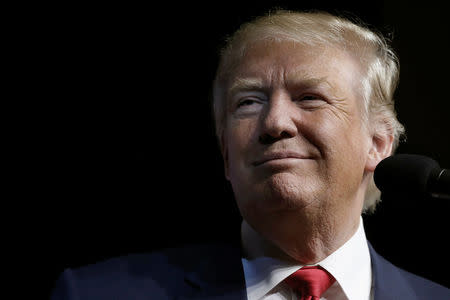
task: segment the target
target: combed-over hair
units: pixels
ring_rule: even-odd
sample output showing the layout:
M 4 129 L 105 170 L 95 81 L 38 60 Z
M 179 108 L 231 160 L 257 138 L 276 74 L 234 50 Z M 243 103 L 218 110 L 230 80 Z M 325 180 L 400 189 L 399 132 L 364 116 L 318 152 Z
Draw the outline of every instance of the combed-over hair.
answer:
M 292 41 L 303 45 L 335 47 L 347 52 L 359 60 L 363 73 L 360 86 L 360 93 L 363 103 L 362 115 L 364 122 L 375 137 L 389 134 L 393 136 L 393 152 L 398 145 L 400 137 L 404 134 L 404 126 L 397 120 L 393 96 L 399 80 L 399 61 L 385 38 L 380 34 L 374 32 L 360 22 L 353 22 L 346 18 L 319 11 L 309 12 L 295 12 L 279 10 L 244 24 L 229 38 L 221 53 L 219 64 L 213 87 L 213 110 L 218 140 L 221 144 L 226 122 L 226 104 L 228 81 L 234 70 L 250 46 L 257 42 L 264 41 Z M 380 192 L 373 183 L 373 173 L 365 196 L 364 211 L 373 211 L 380 197 Z

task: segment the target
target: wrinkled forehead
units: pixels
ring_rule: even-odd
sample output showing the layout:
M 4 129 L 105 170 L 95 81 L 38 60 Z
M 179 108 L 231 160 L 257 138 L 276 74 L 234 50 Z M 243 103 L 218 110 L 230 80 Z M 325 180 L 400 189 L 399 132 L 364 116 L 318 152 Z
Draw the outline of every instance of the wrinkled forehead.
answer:
M 336 47 L 324 46 L 305 45 L 288 41 L 281 42 L 261 42 L 255 43 L 248 47 L 241 57 L 237 58 L 227 80 L 227 94 L 233 93 L 237 90 L 255 88 L 261 89 L 277 85 L 291 86 L 297 84 L 308 86 L 320 86 L 332 89 L 337 93 L 350 89 L 357 91 L 360 84 L 360 68 L 357 60 L 345 51 Z

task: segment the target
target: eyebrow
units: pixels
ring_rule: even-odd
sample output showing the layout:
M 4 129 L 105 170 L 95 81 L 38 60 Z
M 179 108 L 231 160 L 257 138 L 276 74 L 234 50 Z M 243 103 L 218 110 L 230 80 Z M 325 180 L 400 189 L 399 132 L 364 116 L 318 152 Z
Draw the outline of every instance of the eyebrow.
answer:
M 328 81 L 326 77 L 317 78 L 303 72 L 289 74 L 287 77 L 286 83 L 288 87 L 294 86 L 304 88 L 310 88 L 320 86 L 325 86 L 329 91 L 336 92 L 337 90 L 333 84 Z M 239 92 L 257 90 L 263 90 L 267 89 L 264 83 L 263 79 L 259 78 L 247 77 L 237 77 L 233 82 L 231 86 L 228 91 L 229 95 L 233 95 Z
M 233 82 L 231 86 L 228 91 L 229 95 L 233 95 L 239 92 L 245 91 L 256 90 L 263 90 L 265 86 L 263 80 L 259 78 L 253 78 L 249 77 L 251 78 L 236 78 Z
M 288 87 L 293 86 L 298 86 L 304 88 L 308 88 L 320 86 L 324 86 L 331 91 L 335 91 L 337 90 L 335 86 L 326 78 L 328 77 L 315 77 L 310 74 L 309 73 L 304 71 L 299 71 L 301 72 L 294 72 L 290 74 L 288 74 L 286 79 L 286 83 Z

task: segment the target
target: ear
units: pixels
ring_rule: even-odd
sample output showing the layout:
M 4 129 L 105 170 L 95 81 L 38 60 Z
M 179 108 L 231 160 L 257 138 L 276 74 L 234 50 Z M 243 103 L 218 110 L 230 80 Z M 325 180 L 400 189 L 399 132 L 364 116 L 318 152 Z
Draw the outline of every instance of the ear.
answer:
M 380 161 L 387 157 L 391 155 L 393 146 L 393 141 L 394 139 L 392 134 L 388 132 L 380 134 L 373 134 L 371 142 L 371 146 L 369 150 L 365 168 L 365 172 L 373 172 Z
M 225 134 L 223 131 L 220 137 L 220 142 L 222 158 L 223 158 L 225 178 L 228 180 L 231 180 L 229 179 L 228 154 L 228 150 L 226 142 Z

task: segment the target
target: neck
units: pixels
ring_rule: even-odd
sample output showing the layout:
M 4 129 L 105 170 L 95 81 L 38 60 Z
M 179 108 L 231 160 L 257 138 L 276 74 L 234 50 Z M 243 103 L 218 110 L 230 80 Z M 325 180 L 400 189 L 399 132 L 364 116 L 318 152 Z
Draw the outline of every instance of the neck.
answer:
M 257 232 L 244 220 L 241 226 L 241 238 L 242 246 L 244 254 L 247 259 L 253 259 L 259 257 L 271 257 L 280 259 L 284 261 L 289 261 L 293 259 L 284 252 L 273 243 L 263 237 Z
M 315 264 L 321 261 L 334 252 L 353 236 L 359 225 L 360 217 L 351 219 L 345 223 L 334 223 L 332 218 L 311 223 L 308 219 L 285 216 L 278 218 L 277 228 L 280 230 L 274 232 L 272 222 L 267 222 L 267 226 L 273 229 L 268 231 L 264 227 L 257 231 L 253 228 L 244 220 L 241 227 L 241 235 L 244 252 L 248 259 L 264 256 L 276 258 L 285 261 L 294 261 L 303 264 Z M 258 232 L 270 232 L 265 236 Z

